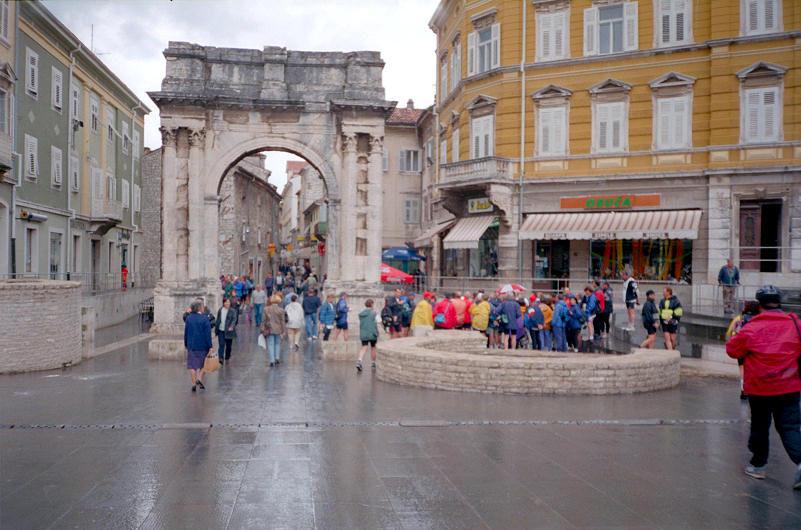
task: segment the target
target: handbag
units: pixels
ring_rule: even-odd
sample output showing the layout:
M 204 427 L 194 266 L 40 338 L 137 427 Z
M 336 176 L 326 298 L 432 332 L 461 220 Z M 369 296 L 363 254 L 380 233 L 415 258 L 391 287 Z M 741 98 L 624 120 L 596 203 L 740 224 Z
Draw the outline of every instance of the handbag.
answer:
M 209 373 L 216 372 L 219 368 L 219 360 L 217 356 L 213 354 L 209 354 L 205 359 L 204 364 L 204 372 Z

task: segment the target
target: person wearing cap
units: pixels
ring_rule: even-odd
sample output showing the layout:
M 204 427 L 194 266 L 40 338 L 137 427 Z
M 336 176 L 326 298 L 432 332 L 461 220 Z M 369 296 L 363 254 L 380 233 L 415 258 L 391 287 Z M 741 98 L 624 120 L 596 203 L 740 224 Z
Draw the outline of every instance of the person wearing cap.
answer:
M 333 340 L 336 341 L 341 331 L 344 332 L 344 340 L 348 341 L 348 324 L 347 315 L 348 311 L 347 298 L 347 293 L 343 291 L 340 293 L 340 297 L 335 307 L 335 325 L 336 329 Z
M 414 332 L 414 328 L 418 326 L 426 326 L 433 330 L 434 324 L 432 306 L 436 298 L 431 292 L 427 291 L 423 293 L 423 299 L 418 303 L 413 312 L 410 325 L 410 329 Z
M 641 343 L 640 348 L 646 348 L 653 349 L 659 325 L 659 312 L 655 303 L 655 292 L 649 289 L 646 293 L 646 301 L 642 310 L 642 317 L 643 325 L 647 334 L 647 338 Z
M 760 313 L 749 320 L 726 344 L 726 353 L 734 359 L 744 359 L 744 391 L 748 396 L 751 413 L 750 434 L 747 446 L 753 455 L 744 470 L 747 475 L 757 479 L 765 479 L 769 452 L 769 432 L 772 419 L 788 455 L 796 467 L 793 484 L 793 489 L 801 489 L 801 411 L 798 406 L 801 393 L 801 378 L 799 374 L 799 357 L 801 353 L 801 322 L 796 315 L 784 313 L 781 309 L 781 291 L 773 285 L 767 285 L 757 290 L 756 296 L 759 306 Z

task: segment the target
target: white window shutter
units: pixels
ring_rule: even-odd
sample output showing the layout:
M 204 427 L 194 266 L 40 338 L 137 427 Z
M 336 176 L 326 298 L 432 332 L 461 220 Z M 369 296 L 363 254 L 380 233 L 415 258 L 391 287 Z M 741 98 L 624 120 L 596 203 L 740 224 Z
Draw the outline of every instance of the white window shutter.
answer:
M 689 11 L 689 0 L 675 0 L 675 40 L 680 43 L 686 41 L 688 38 L 689 31 L 688 22 L 690 19 L 691 14 Z
M 494 156 L 494 118 L 489 116 L 486 120 L 487 139 L 486 150 L 486 156 Z
M 26 90 L 34 95 L 38 94 L 38 55 L 30 49 L 26 49 Z
M 455 127 L 452 131 L 452 162 L 459 162 L 459 133 L 460 129 Z
M 670 146 L 670 140 L 671 136 L 670 132 L 671 124 L 670 115 L 671 117 L 672 104 L 670 100 L 658 100 L 658 130 L 657 134 L 659 135 L 658 148 L 665 149 Z
M 748 140 L 755 141 L 760 139 L 760 128 L 759 124 L 760 120 L 761 94 L 759 90 L 752 90 L 747 95 L 747 114 L 746 118 L 747 136 Z
M 38 169 L 38 139 L 32 136 L 25 134 L 25 175 L 34 179 L 38 177 L 39 170 Z
M 662 44 L 667 44 L 671 42 L 672 34 L 672 25 L 673 13 L 671 0 L 661 0 L 660 10 L 661 30 L 661 35 L 660 39 Z
M 566 12 L 564 11 L 553 15 L 553 38 L 554 58 L 559 59 L 564 58 L 566 55 L 565 51 L 569 44 L 565 42 Z
M 628 2 L 624 4 L 624 50 L 638 50 L 638 6 L 637 2 Z
M 550 59 L 552 52 L 551 48 L 552 22 L 552 16 L 548 14 L 538 15 L 536 20 L 537 26 L 537 37 L 538 55 L 540 59 Z
M 552 110 L 551 123 L 552 138 L 551 153 L 555 155 L 561 155 L 565 154 L 565 119 L 566 107 L 559 107 Z
M 476 48 L 477 34 L 474 32 L 468 34 L 467 43 L 468 41 L 468 48 L 467 75 L 470 76 L 474 75 L 476 72 Z
M 584 36 L 583 42 L 584 56 L 588 56 L 597 55 L 599 47 L 597 25 L 598 27 L 598 15 L 599 11 L 597 7 L 593 7 L 585 9 L 583 14 Z
M 771 88 L 763 91 L 762 105 L 764 129 L 763 138 L 766 140 L 774 140 L 778 139 L 778 128 L 777 119 L 778 115 L 777 108 L 777 88 Z
M 59 187 L 62 185 L 62 151 L 54 146 L 51 146 L 51 185 Z
M 549 118 L 547 109 L 540 109 L 538 113 L 537 125 L 538 155 L 543 156 L 547 155 L 549 144 L 547 136 L 548 130 L 548 122 Z
M 748 28 L 749 32 L 754 32 L 759 30 L 759 24 L 758 20 L 759 16 L 759 4 L 758 0 L 752 0 L 748 2 L 747 10 L 748 22 Z
M 80 190 L 80 173 L 79 160 L 77 157 L 71 156 L 69 160 L 69 166 L 70 182 L 71 190 L 76 192 Z
M 609 106 L 606 104 L 599 104 L 596 109 L 596 125 L 597 147 L 598 151 L 606 151 L 608 147 L 609 119 L 610 119 L 609 112 Z
M 491 31 L 492 47 L 491 68 L 498 68 L 500 65 L 500 52 L 501 32 L 500 23 L 492 24 Z
M 764 0 L 764 30 L 772 30 L 777 29 L 776 4 L 776 0 Z
M 52 72 L 52 83 L 51 102 L 54 108 L 61 110 L 63 105 L 63 76 L 61 71 L 53 67 Z

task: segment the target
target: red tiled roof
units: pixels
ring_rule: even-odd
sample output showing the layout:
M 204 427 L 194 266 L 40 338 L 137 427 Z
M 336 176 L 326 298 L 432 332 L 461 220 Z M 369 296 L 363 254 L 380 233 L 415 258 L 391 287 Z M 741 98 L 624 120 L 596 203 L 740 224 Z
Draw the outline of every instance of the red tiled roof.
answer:
M 405 107 L 403 108 L 395 108 L 389 117 L 386 121 L 386 125 L 416 125 L 417 121 L 423 112 L 423 109 L 417 109 Z

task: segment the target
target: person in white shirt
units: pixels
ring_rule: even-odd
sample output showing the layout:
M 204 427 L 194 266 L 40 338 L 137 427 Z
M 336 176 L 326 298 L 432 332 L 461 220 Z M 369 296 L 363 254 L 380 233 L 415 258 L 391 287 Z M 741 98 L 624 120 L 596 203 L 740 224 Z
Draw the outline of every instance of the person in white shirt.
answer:
M 290 302 L 286 307 L 285 311 L 287 316 L 287 330 L 290 344 L 294 345 L 295 350 L 299 348 L 300 333 L 304 323 L 304 311 L 301 304 L 297 300 L 297 294 L 290 294 Z

